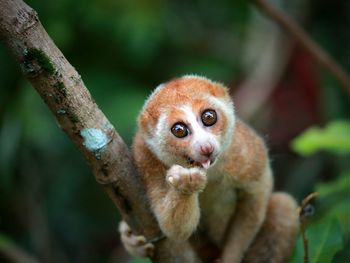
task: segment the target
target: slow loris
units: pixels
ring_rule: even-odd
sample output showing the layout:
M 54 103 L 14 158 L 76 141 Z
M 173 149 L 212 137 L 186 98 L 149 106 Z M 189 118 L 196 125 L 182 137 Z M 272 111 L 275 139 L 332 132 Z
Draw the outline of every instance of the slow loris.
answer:
M 197 229 L 221 250 L 220 262 L 228 263 L 243 262 L 286 262 L 293 248 L 298 226 L 298 221 L 295 202 L 292 197 L 284 193 L 272 193 L 273 181 L 268 155 L 264 142 L 254 131 L 237 118 L 234 112 L 233 103 L 225 86 L 202 77 L 190 75 L 175 79 L 158 87 L 147 100 L 138 118 L 138 131 L 134 139 L 133 152 L 135 161 L 144 183 L 151 207 L 161 229 L 167 238 L 178 240 L 188 240 Z M 142 237 L 133 235 L 126 223 L 122 221 L 120 228 L 123 243 L 131 254 L 146 256 L 153 246 Z

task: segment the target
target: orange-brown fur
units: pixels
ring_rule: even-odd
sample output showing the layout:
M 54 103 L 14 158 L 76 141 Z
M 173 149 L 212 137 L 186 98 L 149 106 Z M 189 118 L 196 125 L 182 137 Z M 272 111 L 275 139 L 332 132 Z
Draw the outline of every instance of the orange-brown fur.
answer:
M 288 194 L 272 194 L 273 183 L 267 151 L 262 139 L 246 125 L 237 119 L 231 134 L 232 139 L 227 142 L 220 141 L 227 131 L 225 129 L 233 120 L 225 110 L 217 109 L 218 118 L 217 125 L 202 128 L 218 137 L 220 147 L 225 147 L 220 143 L 229 143 L 228 147 L 219 154 L 216 162 L 207 170 L 192 168 L 181 159 L 184 154 L 191 155 L 194 150 L 189 148 L 190 136 L 180 139 L 176 138 L 169 132 L 165 131 L 160 143 L 162 149 L 152 149 L 147 138 L 157 141 L 154 134 L 159 120 L 164 113 L 167 118 L 163 123 L 167 127 L 171 124 L 185 119 L 186 115 L 179 105 L 190 105 L 190 109 L 196 114 L 201 112 L 212 105 L 200 95 L 207 94 L 219 99 L 228 107 L 232 105 L 227 90 L 220 84 L 212 82 L 203 78 L 189 77 L 176 79 L 168 83 L 149 99 L 139 118 L 139 130 L 135 137 L 133 145 L 133 151 L 136 164 L 142 177 L 151 206 L 161 228 L 168 237 L 180 240 L 185 240 L 197 229 L 198 234 L 192 236 L 194 243 L 199 243 L 195 239 L 200 237 L 200 233 L 205 233 L 206 239 L 202 244 L 195 247 L 205 246 L 207 242 L 215 244 L 221 252 L 221 262 L 284 262 L 291 252 L 293 246 L 297 228 L 296 206 L 294 201 Z M 162 155 L 153 151 L 162 151 L 163 147 L 168 152 L 163 154 L 174 154 L 174 163 L 169 164 L 161 161 Z M 181 181 L 172 184 L 173 180 L 168 179 L 175 174 Z M 188 184 L 187 191 L 180 192 L 181 185 Z

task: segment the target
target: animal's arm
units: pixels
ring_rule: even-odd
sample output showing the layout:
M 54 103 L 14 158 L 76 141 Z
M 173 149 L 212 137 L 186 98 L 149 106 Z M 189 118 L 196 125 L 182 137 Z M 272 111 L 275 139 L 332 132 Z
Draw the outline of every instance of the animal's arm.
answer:
M 264 144 L 260 138 L 246 126 L 239 121 L 236 126 L 235 134 L 230 153 L 229 160 L 226 162 L 225 173 L 228 173 L 232 181 L 233 185 L 239 189 L 239 196 L 237 202 L 236 212 L 231 222 L 230 228 L 226 237 L 226 241 L 223 252 L 222 259 L 222 263 L 229 263 L 241 262 L 245 253 L 254 239 L 265 218 L 268 202 L 272 189 L 272 177 L 266 150 Z
M 161 229 L 166 236 L 174 240 L 186 240 L 194 231 L 199 223 L 200 211 L 198 197 L 198 193 L 203 190 L 206 184 L 206 174 L 204 170 L 199 168 L 184 168 L 178 165 L 174 165 L 168 169 L 162 165 L 152 153 L 148 149 L 140 136 L 137 136 L 134 142 L 134 155 L 136 164 L 142 175 L 146 190 L 150 203 L 152 209 Z
M 264 189 L 261 187 L 252 187 L 250 190 L 246 189 L 242 190 L 241 196 L 238 200 L 236 211 L 237 211 L 233 219 L 230 230 L 228 234 L 224 249 L 222 260 L 223 263 L 241 262 L 244 254 L 249 247 L 261 226 L 265 218 L 268 201 L 270 194 L 269 189 Z M 269 184 L 266 182 L 257 182 L 258 184 Z
M 198 199 L 198 193 L 188 194 L 181 193 L 169 185 L 165 191 L 157 186 L 150 191 L 149 196 L 152 208 L 162 231 L 168 237 L 175 240 L 186 240 L 191 235 L 198 225 L 200 214 Z

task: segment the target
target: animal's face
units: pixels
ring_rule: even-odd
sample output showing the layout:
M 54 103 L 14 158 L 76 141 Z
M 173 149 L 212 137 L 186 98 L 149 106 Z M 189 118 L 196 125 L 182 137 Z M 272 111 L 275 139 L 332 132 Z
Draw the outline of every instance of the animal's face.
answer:
M 212 165 L 231 142 L 234 124 L 233 106 L 225 88 L 220 85 L 205 79 L 196 77 L 187 77 L 175 80 L 159 88 L 155 92 L 146 103 L 143 111 L 140 117 L 140 128 L 144 130 L 143 132 L 146 143 L 159 159 L 169 166 L 176 164 L 186 167 L 195 166 L 201 166 L 207 169 Z M 175 81 L 181 80 L 177 85 L 173 85 Z

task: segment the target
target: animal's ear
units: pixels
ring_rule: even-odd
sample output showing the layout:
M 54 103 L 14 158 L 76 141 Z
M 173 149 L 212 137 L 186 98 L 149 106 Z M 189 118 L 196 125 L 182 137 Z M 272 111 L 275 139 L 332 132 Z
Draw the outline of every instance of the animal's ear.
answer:
M 139 116 L 138 121 L 139 129 L 144 132 L 148 133 L 148 127 L 153 124 L 152 123 L 151 119 L 152 119 L 147 110 L 144 110 Z
M 157 125 L 158 117 L 158 115 L 153 112 L 148 110 L 149 109 L 145 109 L 139 116 L 138 121 L 139 129 L 147 136 L 152 136 L 152 131 L 154 131 Z
M 229 94 L 229 89 L 227 87 L 220 83 L 214 83 L 210 85 L 209 90 L 210 94 L 218 98 L 221 98 L 230 99 Z

